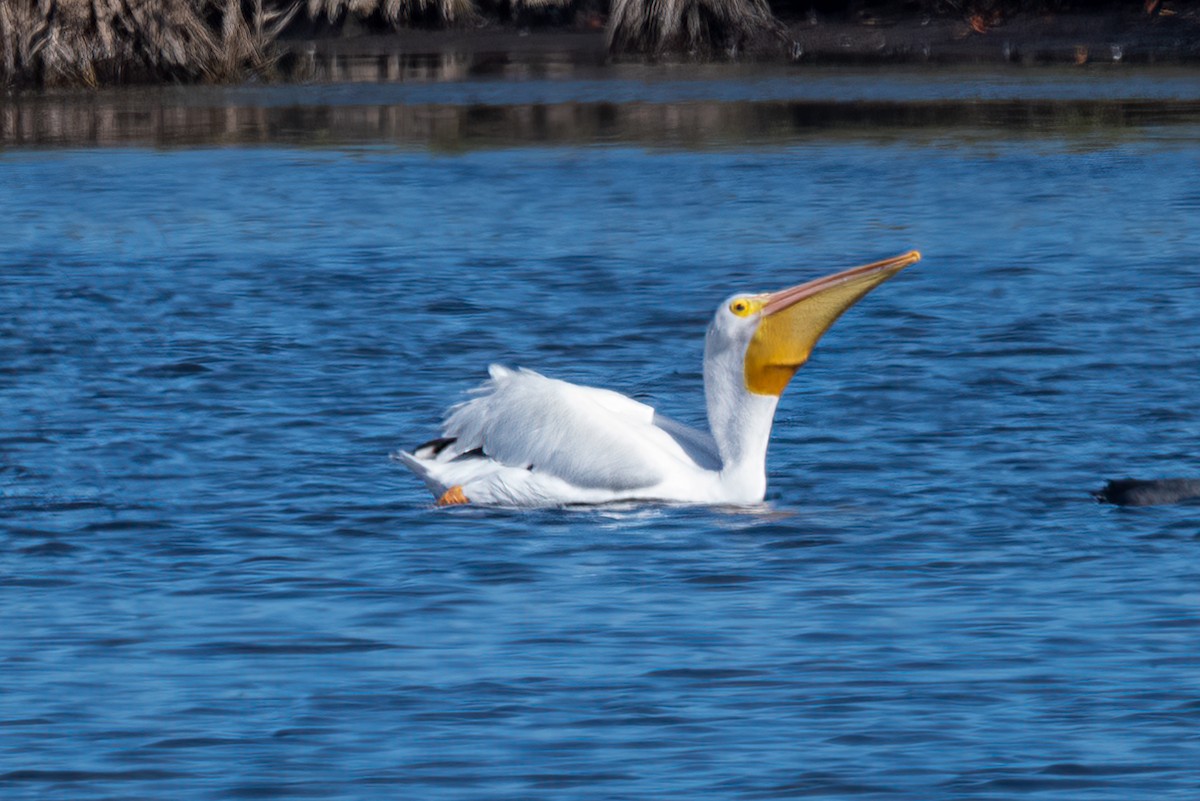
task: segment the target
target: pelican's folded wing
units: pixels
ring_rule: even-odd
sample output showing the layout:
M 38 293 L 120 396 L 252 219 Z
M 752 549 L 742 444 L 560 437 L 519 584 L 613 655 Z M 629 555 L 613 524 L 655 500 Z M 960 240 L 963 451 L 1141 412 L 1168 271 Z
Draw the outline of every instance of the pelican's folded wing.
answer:
M 489 370 L 491 379 L 476 391 L 477 397 L 452 408 L 444 424 L 445 436 L 454 438 L 452 454 L 459 455 L 481 450 L 482 454 L 505 465 L 549 473 L 578 487 L 627 491 L 657 485 L 669 468 L 686 457 L 677 442 L 654 424 L 654 408 L 612 391 L 578 385 L 545 377 L 531 370 L 511 370 L 494 364 Z

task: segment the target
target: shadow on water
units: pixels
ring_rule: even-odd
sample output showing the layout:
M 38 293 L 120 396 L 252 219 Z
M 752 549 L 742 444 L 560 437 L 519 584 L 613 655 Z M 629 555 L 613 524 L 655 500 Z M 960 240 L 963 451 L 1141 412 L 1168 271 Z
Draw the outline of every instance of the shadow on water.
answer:
M 604 144 L 694 148 L 758 145 L 831 137 L 866 140 L 962 138 L 983 139 L 1058 135 L 1136 138 L 1153 127 L 1153 136 L 1189 138 L 1200 119 L 1200 94 L 1189 72 L 1130 70 L 1088 73 L 1053 70 L 934 70 L 840 71 L 743 65 L 597 65 L 449 55 L 332 58 L 318 73 L 339 81 L 296 85 L 138 89 L 16 96 L 0 107 L 0 147 L 66 147 L 131 145 L 173 147 L 278 143 L 311 146 L 378 144 L 452 151 L 508 146 Z

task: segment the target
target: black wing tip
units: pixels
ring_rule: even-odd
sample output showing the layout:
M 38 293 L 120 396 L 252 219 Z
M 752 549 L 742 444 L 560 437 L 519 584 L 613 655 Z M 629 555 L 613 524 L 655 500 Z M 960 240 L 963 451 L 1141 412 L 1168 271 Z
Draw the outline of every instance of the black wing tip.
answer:
M 488 458 L 482 447 L 478 447 L 464 452 L 453 458 L 453 461 L 463 461 L 480 458 Z
M 439 455 L 448 447 L 457 441 L 457 438 L 451 437 L 443 437 L 431 440 L 420 445 L 413 450 L 413 455 L 418 458 L 433 458 Z
M 1122 506 L 1144 506 L 1170 504 L 1200 498 L 1200 479 L 1181 478 L 1161 479 L 1146 479 L 1125 478 L 1109 480 L 1106 485 L 1091 494 L 1099 502 Z
M 432 459 L 438 457 L 452 445 L 458 441 L 454 436 L 434 439 L 422 444 L 413 450 L 413 455 L 418 458 L 425 459 Z M 488 458 L 482 447 L 477 447 L 453 456 L 449 461 L 464 461 L 481 458 Z

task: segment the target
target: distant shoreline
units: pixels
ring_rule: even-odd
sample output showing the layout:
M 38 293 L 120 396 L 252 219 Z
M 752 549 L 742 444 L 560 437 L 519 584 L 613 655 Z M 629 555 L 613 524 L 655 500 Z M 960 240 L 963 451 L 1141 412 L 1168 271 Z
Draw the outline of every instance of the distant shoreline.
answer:
M 936 3 L 844 3 L 839 14 L 788 17 L 762 0 L 688 0 L 666 6 L 645 0 L 546 0 L 555 12 L 528 19 L 511 10 L 504 16 L 479 11 L 472 0 L 437 0 L 453 12 L 431 27 L 412 27 L 398 19 L 385 20 L 377 10 L 362 18 L 346 10 L 348 0 L 325 0 L 342 9 L 333 16 L 305 16 L 298 4 L 276 9 L 271 0 L 249 12 L 247 4 L 217 4 L 215 0 L 152 0 L 177 15 L 166 27 L 140 18 L 68 16 L 27 10 L 15 25 L 8 16 L 0 20 L 0 85 L 10 90 L 148 84 L 237 84 L 247 81 L 338 80 L 337 64 L 322 72 L 319 62 L 346 56 L 455 56 L 534 61 L 551 53 L 578 63 L 771 63 L 840 66 L 1020 64 L 1028 66 L 1110 64 L 1200 66 L 1200 0 L 1176 0 L 1173 7 L 1133 0 L 1084 11 L 999 13 L 921 13 Z M 677 15 L 728 2 L 731 19 L 707 23 L 685 35 L 664 9 Z M 966 2 L 962 8 L 1004 5 Z

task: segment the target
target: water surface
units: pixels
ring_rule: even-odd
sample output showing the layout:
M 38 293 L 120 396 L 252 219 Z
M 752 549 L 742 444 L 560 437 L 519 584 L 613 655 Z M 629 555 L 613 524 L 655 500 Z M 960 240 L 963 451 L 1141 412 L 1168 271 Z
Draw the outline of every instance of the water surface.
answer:
M 20 148 L 0 152 L 0 689 L 0 792 L 6 798 L 566 798 L 1193 799 L 1200 792 L 1197 507 L 1121 510 L 1097 506 L 1087 494 L 1109 476 L 1198 474 L 1196 378 L 1200 363 L 1200 155 L 1192 113 L 1161 107 L 1130 123 L 1052 113 L 1033 126 L 1002 118 L 916 125 L 839 106 L 831 124 L 744 138 L 711 132 L 704 119 L 741 119 L 738 104 L 664 96 L 642 106 L 663 119 L 682 108 L 704 147 L 660 137 L 595 137 L 575 129 L 530 140 L 499 111 L 487 140 L 445 149 L 426 136 L 398 141 L 387 128 L 297 137 L 262 126 L 259 140 L 212 148 L 222 128 L 188 129 L 211 146 L 150 148 L 163 140 L 118 137 L 121 148 Z M 702 422 L 699 364 L 705 322 L 732 291 L 769 289 L 914 247 L 926 257 L 839 321 L 783 398 L 770 451 L 768 505 L 757 509 L 442 510 L 386 453 L 434 434 L 441 411 L 500 362 L 622 390 L 692 424 Z M 1136 92 L 1087 102 L 1133 103 Z

